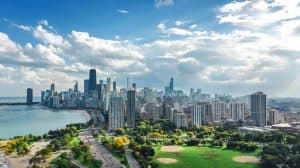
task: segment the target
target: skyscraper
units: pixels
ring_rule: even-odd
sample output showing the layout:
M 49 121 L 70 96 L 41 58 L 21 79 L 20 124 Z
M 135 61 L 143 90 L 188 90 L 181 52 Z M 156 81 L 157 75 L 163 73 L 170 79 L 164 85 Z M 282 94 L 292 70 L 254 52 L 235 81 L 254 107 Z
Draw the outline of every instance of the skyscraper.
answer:
M 230 103 L 229 106 L 229 112 L 230 118 L 236 121 L 240 120 L 244 120 L 246 112 L 247 112 L 246 103 Z
M 116 81 L 113 81 L 113 91 L 116 92 L 117 92 L 117 90 Z
M 84 93 L 87 94 L 89 89 L 89 81 L 90 80 L 86 79 L 84 81 Z
M 111 78 L 109 76 L 107 79 L 107 84 L 106 85 L 107 89 L 107 93 L 111 92 L 111 87 L 112 83 L 111 82 Z
M 78 82 L 76 81 L 74 85 L 74 92 L 78 92 Z
M 173 76 L 170 80 L 169 87 L 170 93 L 172 94 L 174 90 L 174 83 Z
M 27 88 L 27 104 L 29 105 L 33 103 L 33 89 L 31 88 Z
M 51 91 L 53 91 L 54 93 L 55 89 L 55 83 L 52 83 L 51 86 Z
M 136 90 L 136 83 L 133 83 L 132 86 L 133 89 Z
M 254 121 L 256 126 L 262 127 L 266 125 L 266 94 L 265 94 L 262 92 L 256 92 L 258 93 L 251 94 L 251 117 L 253 121 Z
M 124 119 L 125 107 L 123 99 L 120 97 L 112 97 L 110 98 L 109 115 L 109 130 L 116 130 L 118 128 L 123 128 L 124 126 Z
M 193 106 L 192 117 L 192 126 L 201 126 L 202 124 L 202 115 L 201 117 L 203 109 L 204 106 L 202 102 L 195 102 Z
M 128 90 L 127 93 L 127 124 L 129 128 L 131 128 L 135 129 L 135 123 L 136 115 L 135 117 L 136 113 L 135 115 L 136 109 L 136 104 L 135 99 L 136 95 L 134 94 L 136 94 L 135 90 Z
M 213 120 L 214 121 L 219 122 L 229 117 L 227 116 L 226 111 L 226 104 L 222 102 L 216 101 L 214 101 L 210 103 L 211 105 L 211 109 Z
M 89 82 L 88 89 L 89 91 L 96 90 L 96 82 L 97 84 L 96 79 L 96 70 L 94 69 L 90 69 L 89 76 Z

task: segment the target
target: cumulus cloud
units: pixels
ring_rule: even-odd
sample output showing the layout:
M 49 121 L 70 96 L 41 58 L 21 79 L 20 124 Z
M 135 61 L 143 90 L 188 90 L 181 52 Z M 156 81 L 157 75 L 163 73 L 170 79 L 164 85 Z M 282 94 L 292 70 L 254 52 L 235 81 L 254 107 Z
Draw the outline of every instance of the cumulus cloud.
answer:
M 300 72 L 300 50 L 299 46 L 300 40 L 299 1 L 283 1 L 245 0 L 243 1 L 232 1 L 219 7 L 216 14 L 216 19 L 220 25 L 229 24 L 231 28 L 220 32 L 208 29 L 198 28 L 199 23 L 191 20 L 187 23 L 180 20 L 170 22 L 162 21 L 156 25 L 156 31 L 160 38 L 152 40 L 142 40 L 138 39 L 131 41 L 122 38 L 106 39 L 78 30 L 73 30 L 65 36 L 57 33 L 49 29 L 49 23 L 39 23 L 30 30 L 34 37 L 38 40 L 38 44 L 33 45 L 29 43 L 23 46 L 13 41 L 4 33 L 0 33 L 0 61 L 2 65 L 0 70 L 7 73 L 0 74 L 0 80 L 10 82 L 17 81 L 18 78 L 28 82 L 32 80 L 37 81 L 42 85 L 48 84 L 52 81 L 58 80 L 62 86 L 68 83 L 60 81 L 71 81 L 75 79 L 81 80 L 86 78 L 91 62 L 101 77 L 129 75 L 141 86 L 149 86 L 161 89 L 163 85 L 168 83 L 169 77 L 174 76 L 177 88 L 190 89 L 187 87 L 201 87 L 209 92 L 226 92 L 238 95 L 251 93 L 257 90 L 263 90 L 273 96 L 280 96 L 285 95 L 292 96 L 299 92 L 298 85 L 294 84 L 300 82 L 300 75 L 296 72 Z M 13 74 L 21 71 L 29 73 L 21 77 L 14 76 Z M 20 67 L 11 67 L 12 63 Z M 155 1 L 159 4 L 164 1 Z

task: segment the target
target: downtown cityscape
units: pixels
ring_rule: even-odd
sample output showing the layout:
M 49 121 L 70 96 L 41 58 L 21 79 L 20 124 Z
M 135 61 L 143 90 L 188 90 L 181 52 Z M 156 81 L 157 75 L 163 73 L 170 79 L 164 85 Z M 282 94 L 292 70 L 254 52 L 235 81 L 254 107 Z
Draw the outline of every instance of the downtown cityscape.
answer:
M 300 73 L 300 0 L 123 0 L 54 1 L 46 0 L 40 1 L 2 0 L 0 7 L 0 168 L 300 168 Z

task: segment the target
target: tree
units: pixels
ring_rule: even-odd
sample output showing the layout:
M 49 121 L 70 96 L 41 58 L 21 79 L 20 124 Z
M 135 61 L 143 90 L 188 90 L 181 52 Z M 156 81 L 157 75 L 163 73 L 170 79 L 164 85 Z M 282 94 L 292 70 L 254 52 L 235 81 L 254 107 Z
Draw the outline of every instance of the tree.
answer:
M 125 134 L 125 130 L 122 128 L 117 128 L 115 132 L 116 132 L 116 135 L 124 135 Z
M 242 139 L 242 135 L 239 133 L 235 133 L 231 135 L 231 141 L 241 141 Z
M 151 146 L 147 145 L 143 145 L 143 147 L 142 145 L 140 149 L 140 153 L 143 157 L 147 157 L 151 156 L 151 157 L 155 155 L 155 151 L 154 150 Z

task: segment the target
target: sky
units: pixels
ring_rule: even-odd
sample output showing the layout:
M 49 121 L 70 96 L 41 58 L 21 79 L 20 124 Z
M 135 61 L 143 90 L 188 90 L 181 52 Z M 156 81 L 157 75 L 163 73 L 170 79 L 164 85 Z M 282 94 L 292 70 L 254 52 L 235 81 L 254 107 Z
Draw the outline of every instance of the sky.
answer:
M 236 96 L 245 95 L 258 91 L 262 91 L 273 97 L 300 97 L 300 0 L 241 0 L 237 1 L 227 0 L 92 0 L 85 1 L 79 0 L 36 0 L 2 0 L 0 7 L 0 96 L 24 96 L 28 87 L 34 88 L 34 95 L 39 95 L 41 90 L 49 88 L 51 83 L 55 81 L 57 90 L 66 90 L 73 87 L 74 81 L 79 81 L 79 88 L 83 90 L 83 80 L 88 78 L 88 72 L 91 67 L 97 69 L 97 80 L 111 78 L 116 81 L 119 88 L 126 86 L 126 76 L 139 87 L 150 87 L 161 90 L 167 85 L 172 76 L 174 80 L 174 88 L 187 91 L 191 88 L 201 88 L 203 92 L 212 93 L 227 93 Z

